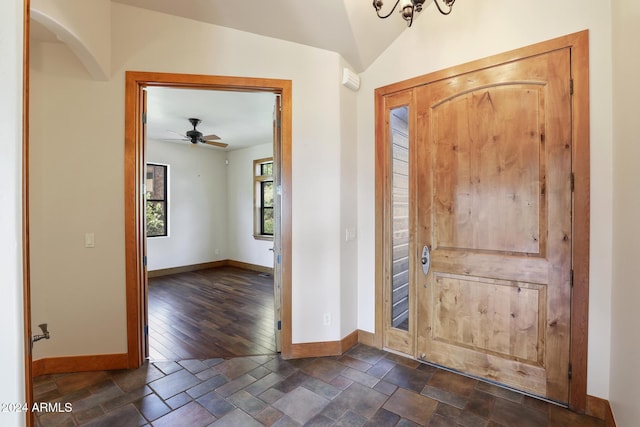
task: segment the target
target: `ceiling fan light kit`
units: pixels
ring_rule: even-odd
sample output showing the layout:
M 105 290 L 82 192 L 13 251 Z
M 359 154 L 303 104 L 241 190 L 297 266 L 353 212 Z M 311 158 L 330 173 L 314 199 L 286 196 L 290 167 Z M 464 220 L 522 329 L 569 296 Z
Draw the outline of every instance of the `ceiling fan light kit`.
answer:
M 386 19 L 397 9 L 403 18 L 407 23 L 408 27 L 411 27 L 415 13 L 420 13 L 426 0 L 397 0 L 389 12 L 385 14 L 381 12 L 383 5 L 383 0 L 373 0 L 372 3 L 378 17 L 382 19 Z M 457 0 L 433 0 L 439 12 L 444 15 L 447 15 L 451 13 L 453 5 Z M 444 4 L 440 5 L 440 1 Z

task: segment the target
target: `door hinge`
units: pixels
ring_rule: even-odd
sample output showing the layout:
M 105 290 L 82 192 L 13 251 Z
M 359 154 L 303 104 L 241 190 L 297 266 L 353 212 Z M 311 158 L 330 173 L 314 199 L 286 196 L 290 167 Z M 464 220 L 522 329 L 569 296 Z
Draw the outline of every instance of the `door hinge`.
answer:
M 144 335 L 147 336 L 149 335 L 149 327 L 150 326 L 146 325 L 144 327 Z
M 572 268 L 570 271 L 570 287 L 573 288 L 574 284 L 574 271 Z
M 143 267 L 146 267 L 147 265 L 147 257 L 145 254 L 143 257 Z
M 147 116 L 146 112 L 144 113 L 142 113 L 142 122 L 145 126 L 147 123 Z
M 574 173 L 571 173 L 570 178 L 570 182 L 571 192 L 574 192 L 575 184 L 575 177 Z
M 568 379 L 571 380 L 572 378 L 572 367 L 571 363 L 569 363 L 568 368 Z
M 277 323 L 277 330 L 281 330 L 281 326 L 282 326 L 280 319 Z
M 570 95 L 573 95 L 574 93 L 574 80 L 572 79 L 570 79 L 570 85 L 569 92 L 570 90 Z

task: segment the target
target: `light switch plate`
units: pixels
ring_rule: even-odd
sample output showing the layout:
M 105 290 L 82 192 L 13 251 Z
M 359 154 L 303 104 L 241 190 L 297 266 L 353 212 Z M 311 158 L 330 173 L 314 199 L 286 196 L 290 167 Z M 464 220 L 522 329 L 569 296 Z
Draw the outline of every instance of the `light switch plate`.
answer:
M 94 233 L 85 233 L 85 248 L 91 248 L 95 247 L 95 237 Z

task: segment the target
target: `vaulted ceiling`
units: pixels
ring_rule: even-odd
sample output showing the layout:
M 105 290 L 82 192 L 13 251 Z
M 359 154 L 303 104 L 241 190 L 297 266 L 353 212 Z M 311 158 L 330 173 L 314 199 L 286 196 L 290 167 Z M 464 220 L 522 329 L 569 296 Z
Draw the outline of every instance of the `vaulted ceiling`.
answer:
M 216 0 L 111 0 L 116 2 L 248 32 L 289 41 L 336 52 L 343 56 L 357 72 L 363 71 L 379 56 L 407 26 L 398 15 L 381 22 L 376 15 L 370 0 L 248 0 L 240 1 Z M 385 11 L 393 5 L 395 1 L 387 0 L 384 7 Z

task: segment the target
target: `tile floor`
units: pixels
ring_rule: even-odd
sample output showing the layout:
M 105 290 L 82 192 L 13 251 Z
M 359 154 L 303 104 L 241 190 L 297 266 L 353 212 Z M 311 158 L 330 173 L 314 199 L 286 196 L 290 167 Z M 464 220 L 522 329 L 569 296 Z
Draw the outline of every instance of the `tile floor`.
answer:
M 41 376 L 34 381 L 34 401 L 57 403 L 63 409 L 65 403 L 73 404 L 70 412 L 42 412 L 36 418 L 36 426 L 105 426 L 204 427 L 303 426 L 485 426 L 489 427 L 568 426 L 604 426 L 603 422 L 520 394 L 359 344 L 342 356 L 283 361 L 278 356 L 257 356 L 227 359 L 190 360 L 149 363 L 136 370 L 92 372 Z

